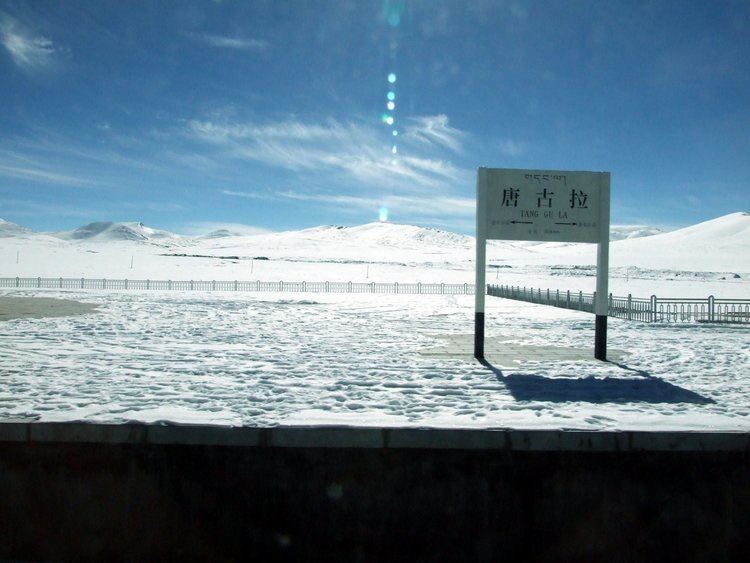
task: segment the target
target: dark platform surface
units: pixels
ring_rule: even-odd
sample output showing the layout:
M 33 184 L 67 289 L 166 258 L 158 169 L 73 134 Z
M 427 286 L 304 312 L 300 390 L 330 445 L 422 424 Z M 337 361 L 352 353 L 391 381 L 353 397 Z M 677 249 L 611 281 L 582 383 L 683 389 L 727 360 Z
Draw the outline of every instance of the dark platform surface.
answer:
M 750 554 L 750 459 L 747 434 L 585 432 L 330 428 L 222 428 L 169 426 L 18 423 L 0 426 L 0 558 L 26 560 L 225 560 L 362 561 L 427 560 L 494 561 L 506 556 L 515 560 L 620 561 L 738 561 Z

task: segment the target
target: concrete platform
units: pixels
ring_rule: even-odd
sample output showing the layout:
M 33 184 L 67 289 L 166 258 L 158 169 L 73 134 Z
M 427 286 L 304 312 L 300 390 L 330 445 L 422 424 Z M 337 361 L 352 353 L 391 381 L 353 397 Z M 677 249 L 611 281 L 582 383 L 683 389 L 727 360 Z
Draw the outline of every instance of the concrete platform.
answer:
M 18 422 L 0 422 L 0 442 L 121 444 L 192 445 L 262 448 L 301 448 L 440 449 L 532 452 L 537 451 L 582 452 L 672 451 L 718 452 L 750 452 L 750 433 L 740 432 L 579 431 L 504 429 L 391 428 L 330 426 L 228 427 L 200 425 L 121 424 Z
M 461 430 L 400 428 L 288 427 L 258 428 L 129 424 L 125 425 L 10 422 L 0 425 L 0 560 L 39 561 L 137 561 L 166 560 L 215 561 L 436 561 L 747 561 L 750 551 L 750 433 L 570 432 L 523 430 Z
M 18 318 L 37 318 L 56 317 L 85 314 L 93 312 L 97 309 L 98 304 L 84 303 L 74 300 L 40 297 L 14 297 L 0 296 L 0 322 Z
M 594 357 L 593 346 L 589 348 L 582 348 L 526 345 L 512 342 L 500 337 L 485 337 L 485 359 L 496 368 L 515 368 L 532 363 L 547 362 L 599 362 Z M 446 343 L 440 346 L 422 349 L 418 352 L 424 356 L 450 359 L 473 360 L 474 341 L 471 334 L 437 336 Z M 610 361 L 619 362 L 627 355 L 626 351 L 615 349 L 608 349 L 607 356 Z

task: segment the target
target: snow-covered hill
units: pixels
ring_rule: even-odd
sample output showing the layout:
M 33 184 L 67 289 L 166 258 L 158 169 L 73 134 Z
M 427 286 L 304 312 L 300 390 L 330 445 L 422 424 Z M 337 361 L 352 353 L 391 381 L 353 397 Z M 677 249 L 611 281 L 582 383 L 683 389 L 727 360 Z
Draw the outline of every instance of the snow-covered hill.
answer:
M 35 232 L 4 221 L 0 225 L 0 276 L 21 276 L 201 279 L 347 280 L 472 282 L 475 256 L 473 237 L 436 229 L 388 223 L 373 223 L 354 227 L 324 226 L 285 232 L 237 235 L 233 230 L 213 236 L 187 237 L 133 223 L 99 222 L 55 236 Z M 656 229 L 628 227 L 617 232 L 625 237 L 610 244 L 610 264 L 613 278 L 721 280 L 739 279 L 740 285 L 750 278 L 750 213 L 735 213 L 674 231 L 637 237 Z M 548 276 L 546 283 L 562 284 L 562 277 L 570 278 L 571 289 L 581 286 L 596 260 L 596 245 L 505 241 L 491 241 L 487 253 L 489 266 L 502 268 L 507 283 L 528 284 L 530 277 Z M 493 279 L 500 279 L 499 268 Z M 251 260 L 263 256 L 267 261 Z M 643 291 L 652 292 L 650 284 Z
M 0 237 L 15 237 L 24 235 L 28 235 L 32 233 L 31 229 L 26 228 L 14 223 L 1 219 L 0 220 Z
M 737 212 L 680 229 L 646 237 L 630 238 L 613 242 L 610 246 L 610 266 L 615 267 L 628 267 L 632 266 L 662 270 L 709 271 L 727 271 L 746 272 L 750 271 L 750 214 L 743 212 Z M 587 258 L 592 253 L 577 245 L 569 249 L 563 249 L 559 251 L 571 264 Z
M 65 240 L 90 241 L 126 241 L 157 242 L 161 243 L 180 240 L 184 238 L 177 234 L 147 227 L 142 222 L 113 222 L 105 221 L 91 223 L 70 231 L 53 232 L 49 234 Z
M 663 233 L 664 231 L 659 228 L 642 225 L 612 225 L 610 229 L 610 241 L 638 238 L 651 236 Z

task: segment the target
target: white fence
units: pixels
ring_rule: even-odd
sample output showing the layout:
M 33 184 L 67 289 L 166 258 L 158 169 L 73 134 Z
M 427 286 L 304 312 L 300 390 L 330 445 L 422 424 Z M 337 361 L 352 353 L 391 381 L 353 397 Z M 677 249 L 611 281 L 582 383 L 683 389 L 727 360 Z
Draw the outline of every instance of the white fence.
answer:
M 136 290 L 229 291 L 340 293 L 411 294 L 474 295 L 474 284 L 427 283 L 325 282 L 246 281 L 150 280 L 71 278 L 0 278 L 0 288 Z M 750 299 L 686 298 L 659 298 L 654 295 L 648 298 L 614 296 L 609 294 L 609 315 L 617 318 L 647 322 L 699 322 L 750 323 Z M 575 292 L 505 285 L 491 285 L 487 285 L 487 295 L 593 313 L 594 293 Z
M 241 281 L 237 280 L 227 281 L 213 280 L 209 281 L 189 280 L 147 280 L 71 278 L 0 278 L 0 288 L 76 289 L 131 290 L 233 291 L 280 292 L 370 293 L 474 295 L 474 284 L 426 283 L 325 282 L 251 281 Z
M 721 299 L 710 296 L 706 298 L 660 298 L 654 295 L 649 298 L 641 298 L 630 295 L 623 297 L 610 294 L 608 312 L 609 316 L 630 320 L 636 320 L 646 322 L 693 322 L 750 323 L 750 299 Z M 587 293 L 504 285 L 488 285 L 488 295 L 504 298 L 541 304 L 593 313 L 593 305 L 596 293 Z

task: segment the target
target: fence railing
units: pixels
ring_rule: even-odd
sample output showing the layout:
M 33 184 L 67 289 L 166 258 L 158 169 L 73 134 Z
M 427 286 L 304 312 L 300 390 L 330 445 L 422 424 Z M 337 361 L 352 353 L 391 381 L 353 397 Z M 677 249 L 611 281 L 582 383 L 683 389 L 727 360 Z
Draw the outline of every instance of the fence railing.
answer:
M 132 290 L 232 291 L 338 293 L 415 294 L 474 295 L 474 284 L 446 283 L 425 283 L 327 282 L 312 282 L 216 280 L 173 280 L 85 278 L 26 278 L 16 277 L 12 278 L 0 278 L 0 288 L 75 289 Z M 659 298 L 653 295 L 649 298 L 613 296 L 609 294 L 609 315 L 617 318 L 647 322 L 694 322 L 750 323 L 750 299 L 688 298 Z M 595 293 L 591 293 L 491 284 L 487 286 L 487 295 L 593 313 Z
M 133 290 L 233 291 L 281 292 L 354 293 L 368 293 L 474 295 L 474 284 L 440 283 L 402 283 L 398 282 L 388 283 L 364 282 L 292 282 L 288 281 L 192 280 L 111 279 L 101 278 L 25 278 L 0 278 L 0 288 L 74 289 Z
M 710 296 L 706 298 L 660 298 L 654 295 L 649 298 L 614 296 L 610 293 L 608 312 L 609 316 L 630 320 L 649 322 L 694 322 L 750 323 L 750 299 L 721 299 Z M 577 310 L 593 313 L 596 293 L 575 292 L 505 285 L 488 285 L 487 293 L 492 296 Z

